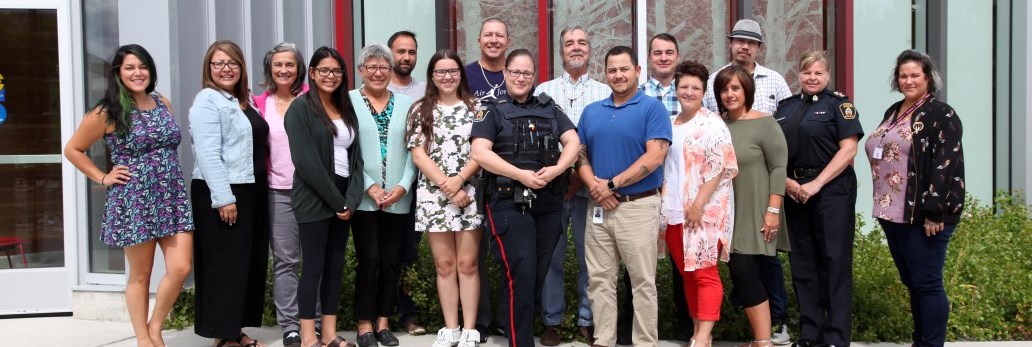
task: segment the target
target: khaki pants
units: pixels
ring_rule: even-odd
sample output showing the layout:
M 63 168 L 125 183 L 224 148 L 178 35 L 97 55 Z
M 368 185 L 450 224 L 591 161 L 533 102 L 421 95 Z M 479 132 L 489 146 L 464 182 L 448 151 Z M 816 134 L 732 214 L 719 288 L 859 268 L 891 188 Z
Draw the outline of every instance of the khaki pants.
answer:
M 660 204 L 659 194 L 629 202 L 621 202 L 615 209 L 603 212 L 603 224 L 593 223 L 594 202 L 589 203 L 585 239 L 585 255 L 588 274 L 588 295 L 594 317 L 596 345 L 616 346 L 617 292 L 618 275 L 621 261 L 625 264 L 631 281 L 634 311 L 633 318 L 633 345 L 637 347 L 656 346 L 658 339 L 658 301 L 655 279 L 657 264 L 657 245 Z

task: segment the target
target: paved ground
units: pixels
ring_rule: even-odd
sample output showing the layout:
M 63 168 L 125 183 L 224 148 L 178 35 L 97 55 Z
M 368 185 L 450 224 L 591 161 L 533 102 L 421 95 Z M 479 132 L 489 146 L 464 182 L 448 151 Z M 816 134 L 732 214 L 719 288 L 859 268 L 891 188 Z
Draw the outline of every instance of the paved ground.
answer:
M 130 324 L 122 322 L 106 322 L 76 319 L 69 317 L 0 319 L 0 346 L 29 346 L 136 347 Z M 177 347 L 195 347 L 212 346 L 212 341 L 193 334 L 191 328 L 181 331 L 166 331 L 164 337 L 167 345 Z M 283 347 L 280 340 L 282 336 L 277 328 L 262 328 L 258 329 L 245 329 L 245 332 L 272 347 Z M 951 347 L 1007 347 L 1032 346 L 1032 342 L 956 342 L 945 344 Z M 412 336 L 402 333 L 398 335 L 402 346 L 431 346 L 434 335 Z M 902 344 L 881 343 L 853 343 L 854 347 L 906 347 Z M 482 347 L 507 347 L 506 340 L 492 336 Z M 677 341 L 662 341 L 658 346 L 667 347 L 678 347 L 684 343 Z M 721 347 L 737 346 L 741 342 L 716 342 L 714 346 Z M 587 347 L 582 343 L 563 343 L 563 347 Z M 354 340 L 354 332 L 342 332 L 341 336 Z

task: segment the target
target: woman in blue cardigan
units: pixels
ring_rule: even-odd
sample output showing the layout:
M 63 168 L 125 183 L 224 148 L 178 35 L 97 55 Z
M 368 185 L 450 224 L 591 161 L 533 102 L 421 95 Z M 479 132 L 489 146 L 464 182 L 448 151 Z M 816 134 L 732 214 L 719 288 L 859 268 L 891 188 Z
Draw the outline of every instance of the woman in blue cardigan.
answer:
M 349 93 L 358 121 L 360 152 L 365 165 L 363 169 L 365 194 L 352 220 L 352 229 L 357 257 L 355 307 L 354 314 L 358 321 L 357 343 L 361 347 L 376 347 L 378 342 L 386 346 L 397 346 L 399 342 L 388 327 L 388 319 L 394 307 L 400 274 L 400 244 L 407 219 L 402 217 L 410 211 L 413 193 L 408 191 L 416 176 L 415 166 L 406 147 L 406 116 L 413 102 L 407 96 L 390 92 L 387 87 L 391 79 L 393 64 L 393 56 L 389 49 L 381 45 L 369 45 L 362 50 L 358 66 L 363 85 Z

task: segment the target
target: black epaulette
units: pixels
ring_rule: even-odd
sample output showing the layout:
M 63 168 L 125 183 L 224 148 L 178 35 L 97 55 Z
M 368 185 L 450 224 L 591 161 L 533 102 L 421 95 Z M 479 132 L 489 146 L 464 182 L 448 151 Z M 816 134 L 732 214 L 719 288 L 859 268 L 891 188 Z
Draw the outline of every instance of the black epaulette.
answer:
M 784 99 L 780 100 L 778 103 L 779 106 L 787 101 L 799 98 L 802 94 L 800 93 L 801 94 L 796 94 Z
M 829 94 L 839 99 L 849 99 L 849 97 L 842 93 L 837 91 L 833 91 L 829 90 L 828 93 Z
M 536 96 L 538 100 L 538 102 L 542 104 L 542 105 L 546 105 L 549 103 L 553 102 L 553 99 L 546 93 L 541 93 Z

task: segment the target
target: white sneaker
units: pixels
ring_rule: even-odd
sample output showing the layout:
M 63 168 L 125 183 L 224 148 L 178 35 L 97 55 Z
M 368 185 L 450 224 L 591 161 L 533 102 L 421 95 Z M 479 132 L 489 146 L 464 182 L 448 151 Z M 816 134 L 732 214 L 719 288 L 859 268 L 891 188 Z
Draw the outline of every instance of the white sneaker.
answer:
M 788 345 L 791 341 L 788 329 L 786 324 L 779 324 L 781 325 L 775 326 L 771 336 L 771 340 L 773 344 L 779 346 L 784 345 Z
M 458 347 L 477 347 L 481 341 L 481 337 L 479 331 L 472 329 L 463 330 L 461 336 L 459 340 Z
M 436 339 L 432 345 L 432 347 L 454 347 L 459 343 L 461 335 L 463 335 L 461 329 L 458 328 L 454 329 L 442 328 L 438 331 Z

